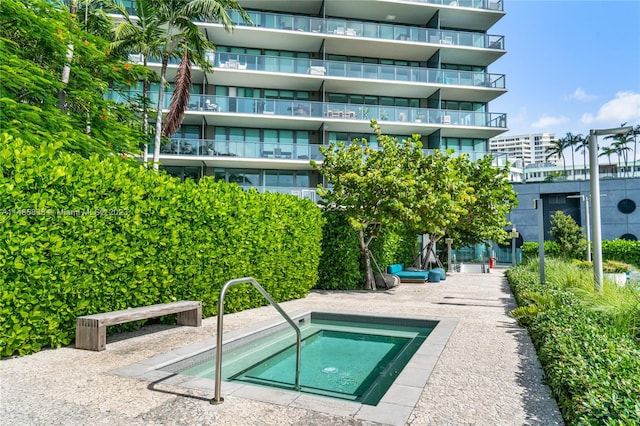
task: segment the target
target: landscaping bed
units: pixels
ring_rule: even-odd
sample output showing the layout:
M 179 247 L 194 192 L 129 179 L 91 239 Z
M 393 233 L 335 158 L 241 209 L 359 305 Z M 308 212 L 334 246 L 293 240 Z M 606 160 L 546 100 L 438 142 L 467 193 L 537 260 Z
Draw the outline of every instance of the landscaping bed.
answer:
M 546 283 L 540 283 L 537 259 L 506 271 L 509 282 L 520 307 L 512 312 L 522 325 L 526 326 L 536 347 L 539 359 L 545 371 L 547 383 L 551 388 L 567 424 L 599 424 L 631 425 L 640 423 L 640 291 L 630 286 L 619 287 L 614 283 L 606 282 L 602 292 L 593 291 L 593 270 L 572 263 L 548 258 L 546 270 Z

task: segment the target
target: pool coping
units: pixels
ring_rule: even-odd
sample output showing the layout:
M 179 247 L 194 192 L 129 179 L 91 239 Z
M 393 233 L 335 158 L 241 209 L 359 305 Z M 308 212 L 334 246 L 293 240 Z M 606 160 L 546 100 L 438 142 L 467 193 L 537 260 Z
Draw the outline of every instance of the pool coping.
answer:
M 439 322 L 413 356 L 376 406 L 365 405 L 357 402 L 336 399 L 318 395 L 305 394 L 263 387 L 245 383 L 221 382 L 222 396 L 231 396 L 291 407 L 301 408 L 338 416 L 351 416 L 359 420 L 395 424 L 405 424 L 419 400 L 430 376 L 459 321 L 457 317 L 402 315 L 367 315 L 376 318 L 387 318 L 412 319 Z M 213 399 L 215 386 L 214 380 L 183 375 L 159 370 L 169 365 L 212 349 L 216 347 L 216 339 L 212 337 L 111 371 L 110 374 L 160 384 L 174 386 L 188 390 L 207 391 Z M 276 318 L 225 333 L 223 344 L 257 334 L 282 323 L 283 318 Z M 326 312 L 338 314 L 363 316 L 363 312 L 347 312 L 313 311 L 305 310 L 289 314 L 293 319 L 316 312 Z

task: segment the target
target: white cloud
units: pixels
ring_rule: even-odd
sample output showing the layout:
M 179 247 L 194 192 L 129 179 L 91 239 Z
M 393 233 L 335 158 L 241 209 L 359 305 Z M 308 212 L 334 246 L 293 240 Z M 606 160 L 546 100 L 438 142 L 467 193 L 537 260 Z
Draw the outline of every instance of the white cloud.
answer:
M 569 95 L 565 96 L 565 100 L 575 100 L 579 101 L 584 102 L 590 101 L 597 98 L 597 96 L 595 95 L 589 94 L 582 88 L 578 87 L 574 92 Z
M 583 114 L 581 121 L 585 124 L 600 123 L 617 126 L 625 122 L 633 124 L 640 120 L 640 93 L 628 91 L 622 91 L 617 93 L 615 98 L 607 102 L 600 107 L 597 114 L 587 113 Z
M 570 118 L 563 116 L 554 117 L 552 116 L 544 115 L 538 119 L 538 120 L 531 124 L 532 127 L 537 128 L 547 128 L 568 122 Z

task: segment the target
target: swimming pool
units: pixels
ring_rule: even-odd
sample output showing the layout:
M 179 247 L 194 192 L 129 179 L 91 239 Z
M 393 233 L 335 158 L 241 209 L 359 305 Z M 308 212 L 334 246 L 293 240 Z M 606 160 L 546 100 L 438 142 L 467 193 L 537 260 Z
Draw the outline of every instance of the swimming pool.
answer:
M 314 312 L 294 320 L 302 332 L 300 392 L 357 402 L 369 405 L 376 405 L 436 325 L 437 321 L 387 317 L 376 317 L 330 313 Z M 257 336 L 248 336 L 223 346 L 222 367 L 222 379 L 228 382 L 239 382 L 295 391 L 296 352 L 295 335 L 292 329 L 284 324 L 263 331 Z M 189 376 L 213 379 L 215 375 L 215 352 L 211 350 L 194 357 L 168 366 L 164 370 Z
M 266 403 L 311 410 L 330 415 L 351 417 L 359 420 L 392 424 L 405 424 L 422 395 L 428 379 L 458 322 L 458 318 L 437 316 L 429 317 L 418 316 L 404 317 L 400 315 L 386 316 L 357 313 L 345 313 L 297 311 L 289 314 L 297 324 L 309 322 L 312 316 L 317 320 L 331 322 L 330 317 L 337 315 L 360 319 L 358 326 L 359 333 L 368 328 L 376 331 L 372 334 L 389 334 L 382 329 L 390 325 L 398 327 L 410 326 L 427 327 L 435 326 L 408 361 L 383 394 L 376 405 L 369 405 L 352 398 L 342 398 L 328 397 L 320 393 L 299 392 L 272 386 L 265 386 L 239 380 L 229 381 L 225 378 L 222 382 L 222 394 L 230 404 L 233 398 L 241 398 Z M 195 396 L 208 401 L 213 397 L 215 388 L 214 367 L 210 371 L 211 376 L 204 375 L 196 376 L 184 374 L 187 369 L 215 359 L 216 338 L 211 338 L 177 348 L 111 371 L 115 375 L 146 381 L 149 389 L 185 396 Z M 272 337 L 272 343 L 283 349 L 295 342 L 289 325 L 278 317 L 224 333 L 223 358 L 225 364 L 241 352 L 245 350 L 245 358 L 239 358 L 246 368 L 260 361 L 259 351 L 250 349 L 257 348 L 261 339 L 266 336 Z M 340 368 L 334 364 L 326 364 L 326 374 L 336 374 L 330 367 Z M 278 333 L 283 333 L 282 341 L 275 338 Z

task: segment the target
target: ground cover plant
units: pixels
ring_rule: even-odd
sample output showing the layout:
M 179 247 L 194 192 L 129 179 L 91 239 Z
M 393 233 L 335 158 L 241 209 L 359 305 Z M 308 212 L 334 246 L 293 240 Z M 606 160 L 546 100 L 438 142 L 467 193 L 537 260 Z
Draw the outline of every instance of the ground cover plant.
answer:
M 552 259 L 546 260 L 546 283 L 540 283 L 537 259 L 532 259 L 506 272 L 519 307 L 511 313 L 523 325 L 527 327 L 537 350 L 539 359 L 545 371 L 546 380 L 558 402 L 566 423 L 572 425 L 634 425 L 640 423 L 640 318 L 640 289 L 632 286 L 620 287 L 606 280 L 602 292 L 594 291 L 593 268 L 575 262 Z

